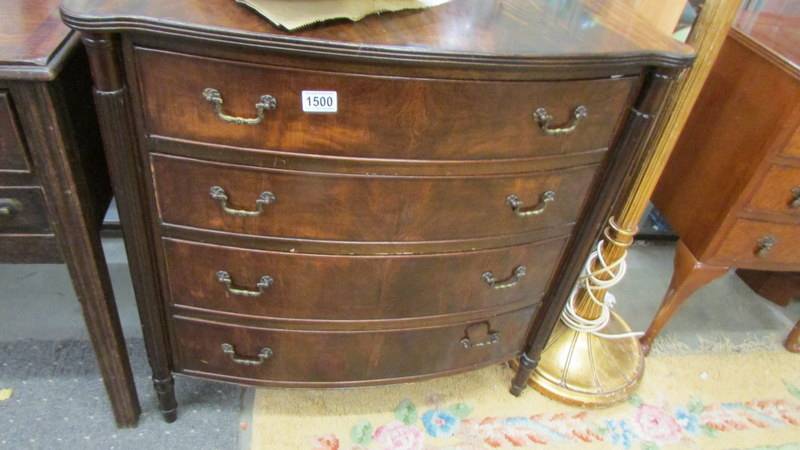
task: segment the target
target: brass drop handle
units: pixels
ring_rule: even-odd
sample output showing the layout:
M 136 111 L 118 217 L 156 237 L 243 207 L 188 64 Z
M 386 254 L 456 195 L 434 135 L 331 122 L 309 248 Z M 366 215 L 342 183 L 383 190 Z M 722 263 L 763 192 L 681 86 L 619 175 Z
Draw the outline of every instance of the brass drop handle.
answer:
M 229 356 L 234 363 L 247 366 L 257 366 L 262 364 L 274 354 L 271 348 L 267 347 L 262 348 L 256 356 L 255 358 L 244 357 L 237 354 L 233 345 L 228 343 L 223 343 L 221 346 L 223 353 Z
M 232 279 L 230 275 L 227 271 L 219 271 L 216 273 L 217 281 L 225 286 L 228 292 L 234 295 L 249 297 L 260 297 L 274 282 L 273 278 L 268 275 L 262 276 L 257 284 L 256 283 L 257 290 L 251 290 L 234 287 Z
M 6 218 L 10 218 L 16 214 L 22 207 L 21 203 L 14 199 L 2 198 L 0 201 L 0 219 Z
M 465 337 L 460 340 L 462 346 L 467 349 L 497 344 L 500 340 L 500 333 L 492 330 L 488 321 L 468 326 L 465 333 Z
M 241 125 L 257 125 L 264 121 L 265 111 L 269 110 L 273 110 L 277 108 L 277 101 L 272 95 L 262 95 L 259 100 L 255 105 L 257 117 L 253 118 L 246 118 L 228 115 L 223 110 L 224 101 L 219 90 L 212 88 L 205 88 L 202 94 L 204 99 L 211 103 L 214 111 L 219 118 L 226 122 Z
M 772 236 L 765 236 L 757 241 L 757 248 L 755 254 L 756 256 L 761 258 L 765 257 L 769 254 L 776 244 L 777 240 Z
M 277 200 L 276 196 L 271 192 L 267 191 L 261 193 L 256 201 L 256 210 L 247 210 L 231 208 L 228 204 L 229 198 L 225 190 L 219 186 L 212 186 L 210 189 L 210 197 L 219 203 L 224 212 L 230 215 L 241 217 L 252 217 L 261 215 L 265 206 L 276 202 Z
M 553 121 L 553 117 L 545 108 L 541 107 L 534 112 L 534 116 L 538 123 L 541 130 L 548 136 L 557 136 L 571 134 L 576 130 L 580 122 L 588 116 L 588 110 L 585 106 L 581 105 L 573 110 L 572 116 L 569 122 L 561 126 L 551 127 L 551 122 Z
M 790 209 L 800 209 L 800 186 L 796 187 L 794 187 L 791 191 L 793 198 L 789 205 Z
M 527 270 L 525 266 L 519 266 L 514 269 L 512 274 L 508 279 L 500 281 L 497 280 L 492 272 L 486 272 L 481 275 L 484 282 L 492 289 L 503 289 L 510 288 L 518 284 L 521 279 L 527 274 Z
M 536 205 L 528 207 L 524 207 L 524 204 L 518 195 L 514 194 L 507 195 L 506 202 L 510 207 L 518 217 L 527 217 L 539 215 L 544 213 L 549 203 L 555 201 L 556 197 L 556 193 L 553 191 L 545 191 L 540 196 L 539 202 Z

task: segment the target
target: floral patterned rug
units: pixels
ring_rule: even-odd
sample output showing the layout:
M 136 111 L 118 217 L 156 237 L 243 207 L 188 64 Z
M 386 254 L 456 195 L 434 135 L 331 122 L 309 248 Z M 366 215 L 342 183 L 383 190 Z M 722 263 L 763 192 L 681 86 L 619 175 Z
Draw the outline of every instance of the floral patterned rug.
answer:
M 745 449 L 800 450 L 800 355 L 778 351 L 734 354 L 713 354 L 648 357 L 645 377 L 638 393 L 626 403 L 602 410 L 582 410 L 549 400 L 530 389 L 518 399 L 507 393 L 512 373 L 506 366 L 496 366 L 465 374 L 412 384 L 339 390 L 261 389 L 255 396 L 251 449 L 305 449 L 314 450 L 541 449 L 545 448 L 643 450 L 674 449 Z

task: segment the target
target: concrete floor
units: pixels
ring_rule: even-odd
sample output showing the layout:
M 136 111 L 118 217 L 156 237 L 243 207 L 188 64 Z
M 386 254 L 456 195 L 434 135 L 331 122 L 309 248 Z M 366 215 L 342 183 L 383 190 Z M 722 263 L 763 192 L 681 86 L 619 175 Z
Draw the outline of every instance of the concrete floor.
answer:
M 53 341 L 61 344 L 55 349 L 78 347 L 76 359 L 85 359 L 87 368 L 81 372 L 87 386 L 74 393 L 63 385 L 53 389 L 52 396 L 79 395 L 88 388 L 94 401 L 79 405 L 77 416 L 93 417 L 92 421 L 74 422 L 59 429 L 66 435 L 94 436 L 94 440 L 61 441 L 65 449 L 81 442 L 81 448 L 138 448 L 162 445 L 171 435 L 177 448 L 233 448 L 246 445 L 249 390 L 197 380 L 178 379 L 179 402 L 183 403 L 182 416 L 176 424 L 165 425 L 159 419 L 149 383 L 144 353 L 141 349 L 141 334 L 122 242 L 118 239 L 106 239 L 104 244 L 125 335 L 130 340 L 133 364 L 143 401 L 144 417 L 138 429 L 118 431 L 113 427 L 86 341 L 87 336 L 66 269 L 58 265 L 0 265 L 0 388 L 13 387 L 19 391 L 10 401 L 0 402 L 0 448 L 20 448 L 20 443 L 26 443 L 25 448 L 62 448 L 54 441 L 40 446 L 34 444 L 42 430 L 30 425 L 34 421 L 53 421 L 54 410 L 26 406 L 33 393 L 26 397 L 24 384 L 42 382 L 35 390 L 39 395 L 50 384 L 67 383 L 65 372 L 53 372 L 47 364 Z M 700 290 L 686 304 L 665 329 L 661 343 L 676 343 L 689 350 L 711 345 L 746 346 L 755 343 L 777 346 L 800 315 L 800 301 L 782 309 L 760 298 L 731 272 Z M 644 330 L 651 319 L 667 287 L 672 270 L 674 247 L 670 242 L 635 246 L 630 253 L 628 276 L 614 291 L 618 300 L 617 311 L 637 330 Z M 30 369 L 21 371 L 8 368 L 27 360 L 18 354 L 22 348 L 38 348 L 39 354 L 31 356 Z M 210 440 L 201 437 L 212 425 L 216 439 Z M 37 360 L 49 375 L 39 376 Z M 63 409 L 57 414 L 76 414 Z M 198 439 L 188 439 L 193 433 Z

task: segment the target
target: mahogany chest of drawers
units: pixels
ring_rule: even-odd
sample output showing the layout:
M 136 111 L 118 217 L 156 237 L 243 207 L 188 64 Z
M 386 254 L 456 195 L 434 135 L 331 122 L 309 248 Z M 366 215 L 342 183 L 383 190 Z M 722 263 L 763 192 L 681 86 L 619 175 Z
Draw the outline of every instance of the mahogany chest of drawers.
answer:
M 456 0 L 438 8 L 368 18 L 358 23 L 332 23 L 289 35 L 233 1 L 136 1 L 68 0 L 62 8 L 67 24 L 83 31 L 93 68 L 97 100 L 147 338 L 156 389 L 167 420 L 175 419 L 172 372 L 256 385 L 333 387 L 409 381 L 467 370 L 521 356 L 522 368 L 513 389 L 518 394 L 614 201 L 645 148 L 653 119 L 674 77 L 691 61 L 692 53 L 610 1 L 576 2 Z M 305 98 L 322 97 L 328 113 L 310 112 Z

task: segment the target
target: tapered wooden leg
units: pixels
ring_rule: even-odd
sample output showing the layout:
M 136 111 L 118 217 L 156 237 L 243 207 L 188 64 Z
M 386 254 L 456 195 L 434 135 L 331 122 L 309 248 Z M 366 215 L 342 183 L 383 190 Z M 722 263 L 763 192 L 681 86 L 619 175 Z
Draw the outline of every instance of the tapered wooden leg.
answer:
M 174 387 L 174 380 L 171 374 L 168 378 L 160 379 L 153 378 L 154 389 L 156 390 L 160 410 L 165 421 L 172 424 L 177 418 L 177 404 Z
M 90 213 L 87 203 L 91 196 L 81 172 L 75 168 L 75 149 L 58 130 L 58 122 L 64 119 L 56 113 L 58 103 L 54 100 L 61 92 L 43 85 L 32 85 L 18 91 L 18 97 L 26 107 L 23 112 L 28 130 L 36 130 L 31 136 L 30 144 L 36 146 L 38 152 L 33 152 L 37 165 L 42 172 L 41 181 L 47 193 L 47 203 L 51 225 L 56 233 L 62 255 L 70 273 L 113 411 L 118 427 L 136 426 L 140 412 L 140 407 L 108 271 L 99 236 L 99 220 Z
M 660 307 L 645 334 L 640 340 L 645 356 L 649 353 L 652 342 L 686 299 L 698 289 L 728 272 L 729 267 L 723 266 L 713 266 L 702 263 L 696 258 L 680 239 L 676 247 L 676 253 L 674 261 L 674 272 L 668 289 L 663 299 Z
M 785 347 L 788 351 L 796 353 L 800 353 L 800 321 L 798 321 L 788 336 L 785 342 Z

